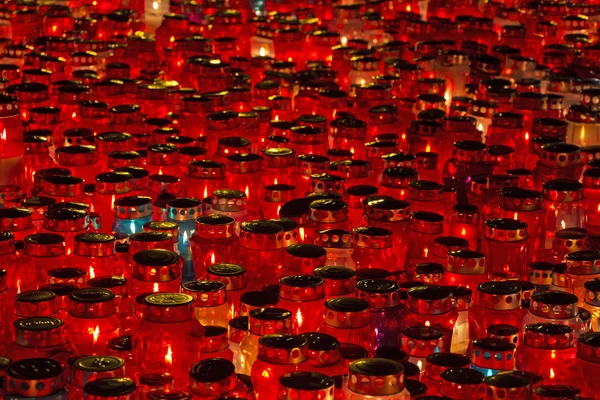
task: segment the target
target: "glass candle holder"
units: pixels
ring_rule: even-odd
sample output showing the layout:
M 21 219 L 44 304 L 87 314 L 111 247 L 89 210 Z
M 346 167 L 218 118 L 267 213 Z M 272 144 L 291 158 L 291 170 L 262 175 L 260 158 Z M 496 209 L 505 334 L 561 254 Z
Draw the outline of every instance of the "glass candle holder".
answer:
M 409 183 L 408 196 L 407 200 L 408 200 L 412 207 L 413 211 L 420 211 L 435 212 L 439 210 L 439 204 L 443 199 L 443 185 L 437 182 L 418 180 Z
M 473 290 L 460 286 L 449 286 L 455 301 L 455 306 L 458 312 L 458 316 L 453 334 L 451 346 L 452 353 L 467 354 L 471 339 L 469 327 L 469 311 L 472 305 Z
M 258 209 L 261 191 L 262 190 L 261 179 L 263 172 L 263 157 L 259 155 L 247 153 L 243 154 L 232 155 L 228 157 L 226 166 L 228 174 L 227 181 L 229 188 L 241 191 L 245 193 L 248 210 L 252 213 L 256 213 Z
M 116 260 L 116 240 L 113 235 L 94 233 L 85 233 L 75 235 L 73 252 L 71 256 L 71 262 L 89 274 L 90 279 L 96 276 L 124 276 L 125 272 L 117 269 Z
M 534 170 L 534 182 L 537 188 L 541 188 L 544 182 L 554 179 L 573 179 L 577 180 L 580 176 L 582 171 L 581 158 L 581 151 L 579 147 L 571 144 L 563 143 L 548 143 L 541 147 L 540 158 Z
M 433 251 L 434 245 L 433 241 L 438 237 L 442 235 L 444 227 L 444 216 L 436 213 L 428 212 L 413 212 L 408 227 L 406 240 L 407 242 L 407 251 L 405 267 L 410 275 L 416 266 L 414 265 L 430 261 Z
M 206 271 L 209 266 L 227 261 L 232 246 L 235 241 L 235 220 L 230 217 L 222 215 L 208 215 L 196 217 L 196 229 L 190 239 L 190 248 L 196 277 L 201 278 L 205 275 Z
M 166 372 L 161 372 L 157 373 L 152 373 L 140 374 L 138 381 L 138 389 L 139 393 L 143 395 L 147 395 L 152 392 L 160 390 L 174 391 L 174 377 L 170 374 Z
M 182 292 L 191 296 L 194 298 L 194 314 L 197 320 L 204 326 L 212 325 L 221 326 L 227 326 L 229 306 L 227 302 L 225 283 L 216 281 L 197 280 L 199 281 L 191 281 L 183 283 L 181 287 Z
M 275 307 L 279 301 L 279 295 L 273 291 L 261 291 L 247 291 L 243 293 L 240 297 L 241 306 L 239 311 L 238 316 L 248 316 L 251 310 L 271 307 Z
M 370 306 L 371 322 L 371 326 L 375 333 L 375 338 L 373 346 L 375 350 L 381 347 L 389 346 L 397 348 L 400 344 L 400 333 L 403 327 L 404 306 L 400 303 L 400 289 L 397 283 L 388 280 L 378 279 L 366 279 L 358 282 L 356 292 L 357 297 L 368 301 Z
M 406 200 L 409 195 L 409 185 L 413 182 L 417 181 L 418 178 L 416 169 L 407 167 L 390 167 L 383 170 L 381 177 L 381 180 L 378 186 L 382 195 L 385 195 L 396 198 L 400 200 Z
M 67 394 L 65 388 L 65 378 L 64 373 L 65 369 L 58 361 L 45 358 L 28 358 L 10 364 L 6 369 L 6 395 L 17 398 L 30 396 L 41 397 L 47 397 L 51 399 L 55 399 L 66 398 Z M 42 378 L 36 371 L 41 368 L 46 372 Z M 42 383 L 36 387 L 35 383 Z
M 325 295 L 323 283 L 325 281 L 319 277 L 311 275 L 290 275 L 280 279 L 279 300 L 278 305 L 292 312 L 293 318 L 293 332 L 296 334 L 315 331 L 319 327 L 321 320 L 322 306 Z
M 579 304 L 582 305 L 585 297 L 585 290 L 584 285 L 586 281 L 599 277 L 600 277 L 600 270 L 596 266 L 597 260 L 600 259 L 600 251 L 594 250 L 583 250 L 567 254 L 565 258 L 566 262 L 566 272 L 565 279 L 567 291 L 575 295 L 579 300 Z
M 51 317 L 34 317 L 19 319 L 14 322 L 14 333 L 12 342 L 5 346 L 5 355 L 13 362 L 29 358 L 45 358 L 58 361 L 62 366 L 66 367 L 69 358 L 75 355 L 75 351 L 71 345 L 66 341 L 64 331 L 64 322 L 57 318 Z
M 303 397 L 312 398 L 317 396 L 321 396 L 323 400 L 334 400 L 334 391 L 335 383 L 334 379 L 324 374 L 313 372 L 298 371 L 282 375 L 279 379 L 279 399 L 283 399 L 299 397 Z
M 69 393 L 83 397 L 83 390 L 85 385 L 95 380 L 114 377 L 119 378 L 125 377 L 125 361 L 118 357 L 107 355 L 109 356 L 90 356 L 74 357 L 69 364 L 69 372 L 66 377 L 66 386 Z
M 346 230 L 351 229 L 348 219 L 348 207 L 347 203 L 341 200 L 325 199 L 319 199 L 311 202 L 309 206 L 310 210 L 310 216 L 304 228 L 304 241 L 310 243 L 316 243 L 318 232 L 325 230 L 337 229 Z
M 575 336 L 572 328 L 563 325 L 551 323 L 538 323 L 534 324 L 526 324 L 524 330 L 524 340 L 517 350 L 517 356 L 516 365 L 518 369 L 543 376 L 546 382 L 554 384 L 567 384 L 573 381 L 572 372 L 574 370 L 576 359 Z
M 75 348 L 78 354 L 102 354 L 105 350 L 106 343 L 114 337 L 118 336 L 119 326 L 119 322 L 116 311 L 116 303 L 114 293 L 107 289 L 97 288 L 86 288 L 74 290 L 69 296 L 67 306 L 67 310 L 68 314 L 65 321 L 67 325 L 66 335 L 67 339 Z
M 114 223 L 112 229 L 112 231 L 118 234 L 122 234 L 128 236 L 132 234 L 142 232 L 144 224 L 151 221 L 153 212 L 153 209 L 150 196 L 127 196 L 114 200 Z
M 311 193 L 311 187 L 310 183 L 312 175 L 324 173 L 328 169 L 329 163 L 329 158 L 324 156 L 313 154 L 301 154 L 296 157 L 296 167 L 294 172 L 292 172 L 291 177 L 297 189 L 298 193 Z
M 291 149 L 280 147 L 276 148 L 268 148 L 263 151 L 264 159 L 263 179 L 262 177 L 263 186 L 283 184 L 293 185 L 294 183 L 290 176 L 296 161 L 295 151 Z
M 134 188 L 131 174 L 124 172 L 107 172 L 96 175 L 95 180 L 94 203 L 94 210 L 99 213 L 104 217 L 104 226 L 107 232 L 112 228 L 115 222 L 114 212 L 115 200 L 132 194 Z
M 487 280 L 486 258 L 485 253 L 468 250 L 453 250 L 448 253 L 446 266 L 446 270 L 444 274 L 444 281 L 450 285 L 459 285 L 470 289 L 474 289 Z
M 519 276 L 526 276 L 527 268 L 528 250 L 529 244 L 527 224 L 523 221 L 506 218 L 499 218 L 485 221 L 484 226 L 484 235 L 481 248 L 482 252 L 487 255 L 488 259 L 487 271 L 492 274 L 509 272 L 517 274 Z M 494 260 L 490 264 L 489 260 Z
M 248 328 L 248 332 L 241 341 L 240 346 L 241 363 L 244 373 L 251 371 L 253 365 L 256 361 L 259 349 L 259 339 L 265 335 L 280 334 L 291 334 L 293 329 L 292 314 L 290 311 L 280 308 L 258 308 L 249 312 Z
M 439 329 L 428 326 L 417 325 L 406 328 L 402 332 L 402 348 L 411 363 L 417 367 L 415 372 L 417 379 L 423 379 L 425 368 L 426 357 L 432 354 L 438 353 L 443 351 L 444 343 L 444 333 Z
M 491 172 L 490 168 L 484 163 L 484 159 L 487 149 L 485 145 L 479 142 L 462 140 L 454 143 L 454 147 L 451 158 L 444 164 L 442 172 L 442 179 L 444 183 L 453 187 L 464 187 L 472 177 L 477 175 Z
M 249 274 L 250 289 L 251 288 L 277 282 L 277 278 L 283 265 L 284 252 L 283 247 L 283 228 L 279 225 L 273 222 L 267 221 L 253 221 L 241 223 L 240 231 L 238 235 L 238 240 L 233 246 L 230 254 L 231 262 L 245 266 Z
M 470 364 L 470 359 L 463 355 L 451 353 L 438 352 L 440 353 L 432 353 L 426 357 L 424 376 L 422 378 L 423 383 L 427 386 L 427 393 L 433 395 L 439 394 L 442 379 L 441 378 L 441 374 L 448 369 L 468 368 Z
M 405 323 L 407 327 L 418 326 L 429 326 L 440 330 L 444 336 L 443 342 L 445 351 L 449 351 L 452 339 L 453 330 L 458 316 L 451 290 L 446 287 L 431 285 L 429 286 L 417 286 L 408 290 L 408 294 L 407 311 Z
M 252 383 L 258 398 L 276 398 L 277 394 L 277 387 L 276 383 L 279 378 L 287 373 L 295 372 L 303 368 L 308 356 L 308 343 L 307 339 L 301 336 L 287 335 L 269 335 L 262 336 L 259 340 L 257 361 L 252 366 Z M 275 352 L 267 350 L 277 350 Z
M 515 372 L 507 372 L 485 377 L 483 386 L 489 399 L 499 399 L 506 395 L 507 392 L 514 393 L 515 396 L 519 396 L 526 397 L 530 396 L 532 380 L 527 377 Z
M 319 268 L 327 264 L 327 254 L 326 249 L 318 245 L 306 244 L 293 244 L 285 247 L 284 265 L 283 276 L 287 276 L 297 274 L 312 274 L 315 268 Z
M 43 233 L 26 236 L 24 242 L 24 247 L 21 267 L 15 278 L 18 291 L 27 290 L 35 290 L 41 285 L 45 284 L 45 278 L 49 269 L 53 268 L 56 265 L 65 265 L 67 261 L 64 237 L 57 234 Z
M 394 270 L 398 268 L 398 262 L 392 248 L 392 232 L 384 228 L 374 227 L 359 227 L 354 229 L 353 234 L 354 249 L 352 253 L 352 258 L 357 269 L 373 268 L 377 265 L 383 264 Z M 378 260 L 377 264 L 374 263 L 374 260 Z
M 189 360 L 199 359 L 200 353 L 200 347 L 204 334 L 204 329 L 194 316 L 194 299 L 190 295 L 174 293 L 158 293 L 149 295 L 144 298 L 142 320 L 138 329 L 133 335 L 134 353 L 142 373 L 159 372 L 166 371 L 174 377 L 174 389 L 183 389 L 187 384 L 188 380 Z
M 228 320 L 238 315 L 241 305 L 241 296 L 245 291 L 248 284 L 246 269 L 240 265 L 225 263 L 219 263 L 209 266 L 206 272 L 206 279 L 214 281 L 219 281 L 225 284 L 226 295 L 228 306 Z
M 340 343 L 336 338 L 328 334 L 313 332 L 302 334 L 300 334 L 308 340 L 308 363 L 310 364 L 309 371 L 320 373 L 327 371 L 329 376 L 336 376 L 344 371 L 346 367 L 340 356 Z
M 362 299 L 347 297 L 329 299 L 325 303 L 325 308 L 322 325 L 319 327 L 318 332 L 326 333 L 336 337 L 341 342 L 359 345 L 368 350 L 372 349 L 374 335 L 370 323 L 370 318 L 369 303 Z M 346 315 L 346 318 L 341 317 Z
M 353 270 L 356 269 L 354 261 L 352 257 L 353 250 L 352 233 L 346 230 L 340 229 L 327 229 L 318 231 L 314 241 L 315 245 L 322 247 L 326 250 L 326 265 L 339 266 Z
M 189 239 L 193 236 L 196 228 L 196 218 L 202 214 L 201 209 L 202 205 L 200 200 L 192 198 L 178 198 L 167 202 L 168 221 L 177 223 L 179 226 L 179 241 L 178 250 L 180 255 L 184 258 L 183 271 L 183 278 L 188 279 L 194 276 L 194 266 L 192 262 L 192 253 Z
M 404 386 L 404 368 L 402 364 L 396 361 L 382 358 L 375 358 L 369 359 L 363 358 L 351 362 L 348 367 L 349 371 L 349 375 L 345 390 L 347 400 L 360 400 L 374 398 L 389 399 L 408 400 L 411 398 L 409 392 Z M 382 386 L 374 384 L 378 378 L 390 383 Z M 361 384 L 361 382 L 370 382 L 367 384 Z
M 324 279 L 324 288 L 327 300 L 338 297 L 349 296 L 354 293 L 355 283 L 355 272 L 351 269 L 343 267 L 333 266 L 324 266 L 314 270 L 315 275 Z
M 456 204 L 452 207 L 447 226 L 448 234 L 455 237 L 467 239 L 472 250 L 478 248 L 481 236 L 479 231 L 480 227 L 480 213 L 479 207 L 471 204 Z
M 182 260 L 178 254 L 169 250 L 154 248 L 156 249 L 141 250 L 134 253 L 132 257 L 132 264 L 129 292 L 133 298 L 146 293 L 171 292 L 171 293 L 180 291 Z
M 476 339 L 486 337 L 488 327 L 495 324 L 505 324 L 520 328 L 522 324 L 525 312 L 521 308 L 521 292 L 518 286 L 508 281 L 484 282 L 477 287 L 477 294 L 475 304 L 471 307 L 469 317 L 469 326 L 471 333 L 471 338 Z
M 481 386 L 485 376 L 483 373 L 471 368 L 448 368 L 440 374 L 441 383 L 439 393 L 444 396 L 453 400 L 466 400 L 478 396 L 481 391 Z
M 493 338 L 483 338 L 472 341 L 471 358 L 471 368 L 483 374 L 487 377 L 493 376 L 501 372 L 514 370 L 515 366 L 515 353 L 516 345 L 503 339 Z
M 24 208 L 6 207 L 1 209 L 0 210 L 0 222 L 3 226 L 4 230 L 11 232 L 15 237 L 16 240 L 23 240 L 27 236 L 35 233 L 37 230 L 34 226 L 32 217 L 33 213 L 31 210 Z
M 188 390 L 197 398 L 219 398 L 221 395 L 229 397 L 230 396 L 243 395 L 246 389 L 244 383 L 239 380 L 235 372 L 235 367 L 231 361 L 220 357 L 213 358 L 202 360 L 192 365 L 189 371 L 189 379 L 190 381 Z
M 203 199 L 208 197 L 216 190 L 226 186 L 226 174 L 225 165 L 218 162 L 206 160 L 196 160 L 190 162 L 188 166 L 188 172 L 185 178 L 184 192 L 187 196 Z
M 61 208 L 57 207 L 49 208 L 46 212 L 42 231 L 46 232 L 59 234 L 64 237 L 67 254 L 72 254 L 75 244 L 75 238 L 78 234 L 82 234 L 91 231 L 91 226 L 89 217 L 87 211 L 73 207 L 65 208 Z
M 400 264 L 405 260 L 408 247 L 407 235 L 408 227 L 410 220 L 411 210 L 407 201 L 395 200 L 397 199 L 381 196 L 368 197 L 363 203 L 365 208 L 364 215 L 364 219 L 367 224 L 371 226 L 387 229 L 392 232 L 392 249 Z
M 566 292 L 556 291 L 547 291 L 549 292 L 534 293 L 531 299 L 531 305 L 529 308 L 528 313 L 523 320 L 523 324 L 547 323 L 558 324 L 569 326 L 573 330 L 573 334 L 577 337 L 586 330 L 583 321 L 579 315 L 577 306 L 578 298 L 574 295 Z
M 552 239 L 553 233 L 561 229 L 570 228 L 586 228 L 586 223 L 585 204 L 583 196 L 583 186 L 578 182 L 574 180 L 550 180 L 543 183 L 543 201 L 546 212 L 546 216 L 544 224 L 545 234 L 545 248 L 548 249 L 552 247 Z
M 78 175 L 87 183 L 95 183 L 95 177 L 98 171 L 96 165 L 98 161 L 98 155 L 94 146 L 84 145 L 80 145 L 76 146 L 58 147 L 55 152 L 57 164 L 61 167 L 67 168 Z

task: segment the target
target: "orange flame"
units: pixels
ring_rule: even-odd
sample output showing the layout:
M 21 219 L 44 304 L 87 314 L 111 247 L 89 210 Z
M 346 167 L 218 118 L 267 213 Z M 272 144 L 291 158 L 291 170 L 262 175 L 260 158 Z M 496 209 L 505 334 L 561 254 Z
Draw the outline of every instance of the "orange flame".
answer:
M 167 366 L 167 367 L 171 367 L 173 363 L 172 354 L 172 350 L 170 345 L 168 345 L 167 352 L 165 356 L 165 362 Z
M 431 150 L 431 146 L 428 144 L 426 147 L 426 152 L 430 152 Z
M 423 251 L 423 254 L 424 258 L 428 258 L 428 252 L 429 252 L 427 247 L 425 247 Z
M 76 112 L 73 112 L 72 115 L 72 119 L 75 119 L 77 115 Z
M 430 327 L 430 323 L 427 319 L 425 322 L 425 326 Z
M 305 232 L 303 227 L 300 227 L 298 231 L 299 233 L 300 238 L 300 242 L 304 242 Z
M 275 115 L 274 121 L 279 121 L 279 116 L 277 115 Z
M 296 319 L 298 326 L 298 328 L 301 328 L 303 323 L 303 318 L 302 313 L 300 309 L 298 309 L 296 313 Z
M 561 228 L 564 229 L 566 228 L 566 224 L 564 220 L 562 220 L 561 223 Z
M 207 187 L 205 187 L 204 190 L 203 195 L 203 199 L 207 198 L 208 196 Z
M 6 141 L 7 137 L 6 129 L 3 129 L 2 133 L 0 135 L 0 140 L 2 141 Z
M 249 186 L 247 185 L 244 191 L 244 194 L 245 192 L 247 198 L 249 198 Z
M 555 377 L 555 374 L 553 370 L 553 368 L 550 368 L 549 378 L 552 379 L 556 378 Z
M 88 332 L 93 336 L 93 343 L 96 344 L 98 340 L 100 332 L 99 330 L 99 326 L 97 324 L 95 328 L 96 329 L 88 328 Z
M 466 236 L 466 230 L 463 226 L 461 233 L 462 236 Z
M 159 287 L 158 283 L 154 283 L 153 290 L 154 294 L 155 293 L 159 292 Z
M 94 279 L 95 277 L 95 271 L 93 267 L 91 265 L 89 268 L 89 279 Z
M 529 132 L 526 132 L 525 135 L 525 140 L 528 141 L 530 137 L 530 136 Z
M 516 211 L 514 214 L 514 219 L 517 220 L 518 220 L 518 214 Z
M 173 43 L 175 40 L 174 36 L 171 36 L 170 38 L 170 42 Z
M 411 12 L 411 5 L 407 5 L 406 7 L 406 11 L 409 12 Z
M 211 257 L 211 265 L 214 265 L 215 263 L 215 256 L 214 252 L 212 252 Z

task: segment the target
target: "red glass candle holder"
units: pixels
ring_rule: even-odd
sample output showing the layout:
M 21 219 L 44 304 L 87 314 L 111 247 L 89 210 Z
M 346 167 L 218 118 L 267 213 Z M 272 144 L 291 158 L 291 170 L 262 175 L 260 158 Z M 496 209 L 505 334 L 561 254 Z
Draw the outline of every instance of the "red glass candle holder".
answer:
M 584 285 L 586 281 L 599 277 L 600 271 L 596 266 L 597 260 L 600 259 L 600 252 L 596 250 L 581 250 L 569 254 L 565 257 L 566 263 L 566 274 L 565 279 L 567 291 L 578 297 L 580 305 L 585 297 L 585 290 Z
M 486 257 L 484 253 L 468 250 L 453 250 L 448 252 L 447 261 L 447 267 L 444 276 L 445 282 L 450 285 L 458 285 L 466 287 L 470 289 L 474 289 L 487 280 Z
M 488 327 L 495 324 L 505 324 L 510 325 L 519 329 L 522 325 L 525 312 L 521 308 L 521 292 L 519 287 L 509 281 L 484 282 L 477 287 L 477 294 L 475 303 L 470 310 L 470 324 L 469 328 L 473 339 L 479 339 L 485 337 Z
M 220 263 L 209 266 L 207 270 L 207 279 L 215 281 L 219 281 L 225 284 L 226 296 L 228 303 L 228 319 L 234 318 L 238 314 L 241 307 L 241 295 L 245 292 L 248 282 L 245 268 L 236 264 Z
M 363 358 L 350 363 L 348 367 L 350 373 L 345 390 L 348 400 L 356 400 L 367 399 L 370 397 L 386 397 L 402 399 L 408 399 L 410 395 L 405 385 L 404 374 L 404 368 L 402 364 L 396 361 L 382 358 L 377 358 L 369 359 Z M 388 383 L 384 385 L 379 385 L 375 383 L 380 380 Z
M 104 352 L 107 341 L 117 336 L 119 328 L 119 323 L 116 311 L 115 295 L 109 289 L 93 288 L 86 288 L 73 291 L 69 296 L 66 321 L 68 325 L 66 332 L 67 339 L 75 348 L 78 354 L 100 354 Z
M 97 173 L 96 164 L 98 161 L 98 155 L 94 146 L 84 145 L 74 146 L 60 147 L 56 149 L 56 156 L 57 164 L 61 167 L 67 168 L 82 178 L 87 183 L 93 183 Z
M 477 339 L 472 342 L 471 356 L 472 368 L 482 373 L 487 376 L 492 376 L 501 372 L 514 370 L 515 366 L 515 344 L 509 342 L 503 339 L 493 338 L 487 338 Z
M 204 160 L 197 160 L 189 163 L 188 168 L 188 172 L 185 178 L 185 182 L 184 189 L 185 195 L 201 199 L 207 198 L 216 190 L 225 187 L 226 183 L 225 176 L 226 178 L 225 165 L 214 161 Z
M 530 396 L 532 380 L 527 377 L 515 372 L 506 372 L 495 375 L 486 377 L 484 380 L 483 385 L 486 395 L 487 396 L 483 398 L 496 400 L 506 396 L 508 392 L 512 393 L 516 396 L 521 396 L 526 397 Z
M 222 215 L 207 215 L 196 218 L 196 229 L 190 240 L 190 246 L 196 277 L 203 277 L 207 268 L 211 265 L 228 261 L 228 256 L 232 246 L 235 241 L 235 234 L 234 230 L 235 226 L 233 218 Z
M 548 383 L 555 384 L 567 384 L 573 381 L 572 372 L 575 366 L 576 358 L 575 337 L 573 333 L 573 329 L 567 326 L 550 323 L 540 323 L 525 325 L 524 336 L 524 341 L 517 351 L 517 368 L 543 376 Z
M 278 305 L 292 312 L 293 318 L 293 330 L 295 334 L 315 331 L 320 326 L 322 306 L 325 295 L 322 278 L 309 275 L 292 275 L 284 277 L 280 281 L 280 289 L 279 294 L 280 300 Z
M 311 244 L 293 244 L 285 247 L 283 276 L 302 274 L 313 274 L 315 269 L 325 266 L 327 262 L 327 253 L 326 249 L 320 246 Z
M 316 200 L 310 203 L 310 216 L 304 228 L 304 241 L 317 244 L 317 239 L 318 233 L 324 230 L 335 229 L 347 230 L 352 229 L 348 220 L 348 212 L 347 203 L 341 200 L 320 199 L 322 200 Z
M 407 249 L 406 262 L 405 266 L 409 274 L 410 274 L 416 264 L 428 262 L 433 252 L 434 245 L 433 241 L 443 233 L 444 217 L 440 214 L 428 212 L 416 212 L 412 214 L 408 228 L 407 237 Z
M 85 233 L 91 231 L 91 226 L 89 216 L 87 212 L 81 209 L 71 208 L 62 208 L 57 207 L 46 210 L 42 231 L 61 235 L 64 238 L 67 254 L 71 254 L 74 248 L 76 235 Z
M 485 377 L 483 373 L 470 368 L 450 368 L 440 373 L 441 383 L 439 394 L 454 400 L 466 400 L 480 395 L 482 391 L 482 383 Z
M 490 273 L 504 273 L 509 272 L 517 274 L 519 276 L 526 276 L 529 243 L 527 225 L 524 221 L 505 218 L 485 220 L 484 234 L 481 248 L 483 253 L 487 254 L 488 260 L 494 260 L 488 263 L 487 271 Z
M 200 354 L 200 347 L 204 334 L 204 330 L 200 323 L 194 318 L 194 304 L 193 297 L 185 294 L 171 293 L 157 293 L 146 296 L 143 304 L 144 309 L 140 326 L 133 336 L 134 352 L 142 373 L 146 373 L 166 371 L 174 377 L 174 389 L 184 388 L 187 384 L 187 379 L 189 367 L 189 360 L 198 359 Z
M 125 377 L 125 361 L 119 357 L 113 356 L 84 356 L 80 357 L 76 357 L 72 360 L 70 360 L 68 373 L 66 377 L 67 388 L 69 393 L 83 397 L 83 392 L 84 386 L 93 381 L 106 378 L 120 378 Z
M 58 361 L 45 358 L 28 358 L 10 364 L 6 369 L 6 384 L 7 388 L 6 393 L 8 396 L 19 397 L 32 395 L 38 397 L 63 397 L 68 395 L 64 389 L 65 385 L 64 368 Z M 42 377 L 34 372 L 39 368 L 48 372 Z
M 325 303 L 325 310 L 323 314 L 323 320 L 318 332 L 326 333 L 336 337 L 340 342 L 356 344 L 361 346 L 366 349 L 371 350 L 373 345 L 374 333 L 370 325 L 371 319 L 368 302 L 362 299 L 347 297 L 329 299 Z
M 392 248 L 392 239 L 393 233 L 385 228 L 375 227 L 358 227 L 353 230 L 353 237 L 354 249 L 352 255 L 356 268 L 357 269 L 373 268 L 380 265 L 386 265 L 387 269 L 395 270 L 400 265 Z M 378 259 L 377 263 L 373 262 Z
M 225 283 L 217 281 L 205 281 L 200 280 L 196 281 L 190 281 L 182 283 L 182 292 L 191 296 L 194 298 L 194 314 L 196 318 L 203 326 L 207 325 L 226 326 L 228 321 L 228 313 L 230 308 L 227 302 Z
M 181 279 L 182 260 L 178 254 L 169 250 L 155 248 L 147 250 L 141 250 L 134 253 L 132 259 L 133 264 L 131 272 L 130 289 L 131 296 L 135 297 L 145 293 L 169 292 L 173 293 L 179 291 Z
M 314 270 L 315 275 L 324 279 L 324 288 L 327 300 L 338 297 L 349 296 L 354 293 L 355 283 L 355 272 L 351 269 L 343 267 L 333 266 L 324 266 Z
M 396 198 L 400 200 L 404 200 L 408 198 L 410 184 L 418 180 L 417 169 L 406 167 L 390 167 L 383 170 L 379 184 L 379 188 L 382 194 Z
M 283 266 L 283 259 L 284 255 L 283 246 L 283 228 L 275 223 L 267 221 L 250 221 L 241 224 L 237 242 L 232 248 L 230 257 L 232 262 L 245 266 L 249 274 L 250 288 L 271 283 L 275 283 L 280 270 Z
M 16 278 L 16 285 L 18 290 L 35 290 L 41 285 L 46 284 L 45 280 L 47 275 L 47 271 L 58 264 L 65 265 L 67 261 L 66 257 L 65 240 L 63 236 L 57 234 L 43 233 L 26 236 L 24 242 L 25 242 L 22 261 L 22 267 L 18 272 Z M 52 259 L 53 266 L 47 262 Z
M 257 361 L 253 364 L 251 377 L 254 388 L 259 397 L 274 398 L 277 396 L 276 381 L 285 374 L 297 371 L 301 369 L 308 356 L 308 341 L 303 336 L 283 335 L 265 335 L 259 339 L 258 356 Z M 270 349 L 278 349 L 275 353 L 268 351 Z M 264 373 L 264 371 L 269 371 L 269 373 Z
M 229 188 L 245 192 L 248 209 L 251 213 L 255 213 L 258 209 L 262 190 L 261 178 L 263 174 L 263 164 L 264 160 L 262 156 L 255 154 L 236 154 L 228 157 L 226 166 L 228 174 L 227 181 Z
M 189 372 L 189 390 L 196 398 L 208 397 L 217 398 L 221 396 L 235 396 L 245 394 L 246 388 L 243 382 L 239 380 L 235 372 L 235 367 L 231 361 L 220 357 L 203 360 L 192 365 Z

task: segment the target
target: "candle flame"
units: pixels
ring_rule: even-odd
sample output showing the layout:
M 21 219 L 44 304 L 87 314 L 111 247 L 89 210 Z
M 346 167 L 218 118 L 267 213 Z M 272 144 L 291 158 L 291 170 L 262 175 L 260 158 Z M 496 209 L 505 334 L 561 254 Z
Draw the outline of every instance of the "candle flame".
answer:
M 204 189 L 203 195 L 203 199 L 207 198 L 208 197 L 207 188 L 206 186 Z
M 288 62 L 292 62 L 292 60 L 293 60 L 291 56 L 289 57 L 288 58 Z
M 211 265 L 214 265 L 215 263 L 215 255 L 213 251 L 211 254 Z
M 425 322 L 425 326 L 428 327 L 430 327 L 430 323 L 427 319 Z
M 424 258 L 428 258 L 428 252 L 429 252 L 427 247 L 425 247 L 423 251 L 423 254 Z
M 353 155 L 355 152 L 354 148 L 352 147 L 351 146 L 350 151 Z
M 93 343 L 96 344 L 98 340 L 100 332 L 99 330 L 99 326 L 97 324 L 95 328 L 96 329 L 88 328 L 88 332 L 92 335 L 93 339 Z
M 464 236 L 466 236 L 466 229 L 463 227 L 461 231 L 461 235 Z
M 483 124 L 481 123 L 479 123 L 477 127 L 478 130 L 483 131 Z
M 597 211 L 600 212 L 600 203 L 597 208 Z
M 585 129 L 584 125 L 582 125 L 580 134 L 580 138 L 582 141 L 585 140 Z
M 446 104 L 450 104 L 449 103 L 451 99 L 450 94 L 450 90 L 448 89 L 446 89 L 444 96 Z
M 56 32 L 58 27 L 55 25 L 52 26 L 52 31 L 55 32 Z
M 518 214 L 516 211 L 514 214 L 514 219 L 517 220 L 518 220 Z
M 277 115 L 275 115 L 274 121 L 279 121 L 279 116 Z
M 555 374 L 553 370 L 553 368 L 550 368 L 549 378 L 552 379 L 556 378 L 555 377 Z
M 406 7 L 406 11 L 409 12 L 411 12 L 412 8 L 411 10 L 411 5 L 407 5 Z
M 259 55 L 262 57 L 266 56 L 266 49 L 263 47 L 261 47 L 259 51 Z
M 525 135 L 525 140 L 528 141 L 530 137 L 530 136 L 529 132 L 526 132 Z
M 19 278 L 16 283 L 17 289 L 17 294 L 21 293 L 21 282 Z
M 75 119 L 77 114 L 75 113 L 77 112 L 73 112 L 72 115 L 72 119 Z
M 562 229 L 565 229 L 566 228 L 566 224 L 564 220 L 563 221 L 562 219 L 561 224 Z
M 159 3 L 156 1 L 154 1 L 152 5 L 153 8 L 156 12 L 159 8 Z
M 172 354 L 173 354 L 172 351 L 170 344 L 169 344 L 167 348 L 167 352 L 165 356 L 165 362 L 168 367 L 171 367 L 173 363 Z
M 428 144 L 426 147 L 426 152 L 430 152 L 431 150 L 431 146 Z
M 175 37 L 173 36 L 170 37 L 170 41 L 172 44 L 175 40 Z
M 296 313 L 296 319 L 298 326 L 299 330 L 302 326 L 303 322 L 303 318 L 302 313 L 300 309 L 298 309 Z
M 1 134 L 0 139 L 2 141 L 6 141 L 7 137 L 6 129 L 4 128 Z
M 95 277 L 95 271 L 93 267 L 91 265 L 89 268 L 89 279 L 94 279 Z
M 274 185 L 277 185 L 278 184 L 278 180 L 276 177 L 274 180 Z
M 341 42 L 342 46 L 346 46 L 348 41 L 347 37 L 346 36 L 342 36 L 340 39 L 340 44 Z
M 247 198 L 249 198 L 249 187 L 250 186 L 246 185 L 244 192 L 245 193 Z
M 159 292 L 159 287 L 158 283 L 154 283 L 153 290 L 154 294 L 155 293 Z
M 361 79 L 359 82 L 360 85 L 362 86 L 366 84 L 366 83 L 365 79 Z
M 423 364 L 421 360 L 419 360 L 418 362 L 417 360 L 417 365 L 420 371 L 422 372 L 423 370 Z
M 304 242 L 305 232 L 303 227 L 301 227 L 298 229 L 300 240 L 300 242 Z

